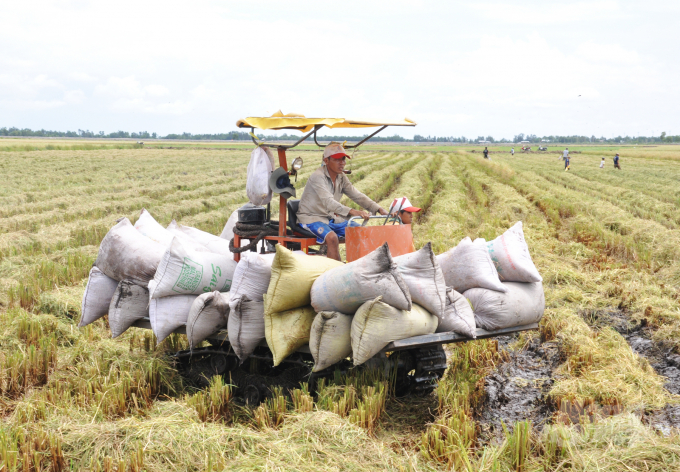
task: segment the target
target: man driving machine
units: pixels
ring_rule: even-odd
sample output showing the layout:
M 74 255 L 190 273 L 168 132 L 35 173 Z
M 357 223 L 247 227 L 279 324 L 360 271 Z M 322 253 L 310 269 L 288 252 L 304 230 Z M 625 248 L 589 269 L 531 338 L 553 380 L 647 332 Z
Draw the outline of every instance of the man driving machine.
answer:
M 315 234 L 318 244 L 327 244 L 327 257 L 340 260 L 339 245 L 339 238 L 344 237 L 349 218 L 355 216 L 367 219 L 372 212 L 387 216 L 387 212 L 371 199 L 356 189 L 350 182 L 344 171 L 347 158 L 352 158 L 345 151 L 342 145 L 338 143 L 330 143 L 325 147 L 322 166 L 312 173 L 307 182 L 300 200 L 297 216 L 299 223 L 305 228 Z M 348 196 L 352 200 L 367 211 L 352 209 L 340 203 L 343 194 Z

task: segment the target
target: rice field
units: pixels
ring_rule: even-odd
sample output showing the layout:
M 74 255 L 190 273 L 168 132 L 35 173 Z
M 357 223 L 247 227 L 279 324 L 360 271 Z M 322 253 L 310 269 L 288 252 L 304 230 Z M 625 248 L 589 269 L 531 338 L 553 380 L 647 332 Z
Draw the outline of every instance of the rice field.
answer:
M 356 153 L 350 177 L 356 187 L 386 207 L 394 197 L 406 195 L 423 210 L 412 227 L 417 248 L 431 241 L 437 254 L 450 248 L 465 236 L 493 239 L 520 219 L 536 266 L 544 278 L 547 308 L 538 333 L 526 333 L 503 345 L 490 339 L 449 346 L 449 370 L 435 392 L 426 398 L 395 399 L 382 379 L 344 379 L 313 398 L 301 387 L 291 399 L 278 394 L 255 410 L 232 404 L 229 386 L 215 379 L 204 392 L 188 387 L 166 361 L 166 353 L 186 347 L 183 337 L 174 335 L 156 348 L 149 332 L 133 328 L 119 338 L 110 340 L 105 319 L 78 330 L 82 293 L 101 238 L 120 216 L 135 221 L 144 207 L 164 226 L 173 219 L 218 235 L 232 211 L 247 202 L 245 182 L 250 149 L 234 150 L 195 146 L 183 149 L 123 148 L 53 148 L 28 142 L 7 144 L 29 147 L 0 152 L 0 433 L 0 471 L 27 470 L 165 471 L 170 470 L 458 470 L 481 471 L 605 470 L 680 470 L 680 439 L 676 429 L 659 433 L 649 419 L 659 412 L 679 409 L 680 400 L 649 360 L 632 349 L 627 338 L 611 326 L 596 326 L 592 319 L 609 312 L 644 327 L 651 341 L 669 356 L 680 354 L 680 149 L 673 147 L 572 147 L 571 168 L 567 173 L 556 152 L 509 155 L 509 147 L 491 146 L 491 161 L 481 158 L 481 147 L 368 146 Z M 495 439 L 487 434 L 482 417 L 489 403 L 488 381 L 510 363 L 514 353 L 528 352 L 531 345 L 554 346 L 559 355 L 541 400 L 549 419 L 546 427 L 525 420 L 508 423 Z M 299 155 L 306 161 L 297 181 L 298 195 L 321 159 L 319 151 L 305 149 L 289 151 L 289 160 Z M 611 156 L 620 152 L 622 170 L 614 170 Z M 598 168 L 603 155 L 607 166 Z

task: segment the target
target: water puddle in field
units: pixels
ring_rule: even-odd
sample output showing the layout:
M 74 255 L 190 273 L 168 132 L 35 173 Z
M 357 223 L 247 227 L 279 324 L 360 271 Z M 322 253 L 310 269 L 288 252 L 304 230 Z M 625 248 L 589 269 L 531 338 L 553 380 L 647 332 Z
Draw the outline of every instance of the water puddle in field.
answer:
M 508 347 L 517 340 L 517 335 L 498 337 L 499 347 L 508 353 L 509 360 L 501 365 L 485 379 L 485 398 L 479 410 L 477 419 L 480 426 L 482 439 L 491 442 L 500 442 L 504 438 L 503 423 L 511 432 L 515 423 L 527 419 L 531 420 L 536 430 L 541 430 L 543 426 L 552 416 L 555 407 L 546 396 L 553 386 L 552 372 L 559 365 L 560 357 L 557 341 L 541 343 L 539 338 L 532 339 L 522 350 L 513 351 Z
M 680 355 L 672 354 L 672 349 L 653 340 L 653 332 L 644 319 L 640 322 L 631 321 L 622 311 L 612 309 L 610 310 L 590 310 L 580 313 L 587 324 L 596 330 L 608 326 L 614 329 L 624 337 L 633 351 L 642 357 L 646 358 L 658 374 L 666 378 L 664 386 L 669 392 L 677 395 L 680 394 Z M 667 405 L 664 409 L 644 414 L 644 420 L 653 427 L 665 435 L 670 434 L 672 428 L 680 429 L 680 405 Z

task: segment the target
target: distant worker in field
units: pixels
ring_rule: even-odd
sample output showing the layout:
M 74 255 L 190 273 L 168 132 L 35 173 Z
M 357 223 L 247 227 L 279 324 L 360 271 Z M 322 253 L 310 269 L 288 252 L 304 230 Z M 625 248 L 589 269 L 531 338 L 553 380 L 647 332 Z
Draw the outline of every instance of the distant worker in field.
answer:
M 614 168 L 617 169 L 621 170 L 620 163 L 619 165 L 619 160 L 620 158 L 618 152 L 613 159 L 614 161 Z
M 486 159 L 488 159 L 488 156 L 489 152 L 487 147 L 486 146 L 483 152 L 485 160 Z
M 413 206 L 407 197 L 402 197 L 398 198 L 395 198 L 389 208 L 388 213 L 393 216 L 399 216 L 403 224 L 412 224 L 413 213 L 421 211 L 421 208 L 415 207 Z
M 570 167 L 570 159 L 568 155 L 565 158 L 564 156 L 565 170 L 565 171 L 569 171 Z
M 338 143 L 331 143 L 325 147 L 322 166 L 315 170 L 308 179 L 301 197 L 297 214 L 298 221 L 305 228 L 315 234 L 318 244 L 327 244 L 327 257 L 340 260 L 339 245 L 339 238 L 344 237 L 349 217 L 356 216 L 366 219 L 373 213 L 388 214 L 385 210 L 367 196 L 355 189 L 344 172 L 346 159 L 352 157 L 347 155 L 342 145 Z M 351 209 L 340 203 L 343 194 L 368 211 Z
M 511 148 L 511 156 L 514 156 L 514 148 L 515 147 Z
M 603 169 L 605 164 L 605 157 L 602 157 L 602 159 L 599 166 L 600 169 Z
M 563 150 L 563 154 L 562 158 L 565 160 L 568 160 L 569 156 L 569 152 L 568 148 L 565 148 L 564 152 Z

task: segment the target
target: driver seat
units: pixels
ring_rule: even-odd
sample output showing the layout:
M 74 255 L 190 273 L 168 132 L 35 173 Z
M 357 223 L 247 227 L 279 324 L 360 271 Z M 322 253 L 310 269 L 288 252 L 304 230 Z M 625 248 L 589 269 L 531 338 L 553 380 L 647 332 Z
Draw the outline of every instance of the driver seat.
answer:
M 309 238 L 317 238 L 314 234 L 300 225 L 297 219 L 297 212 L 299 208 L 299 204 L 300 200 L 287 199 L 287 208 L 288 218 L 287 225 L 296 235 Z

